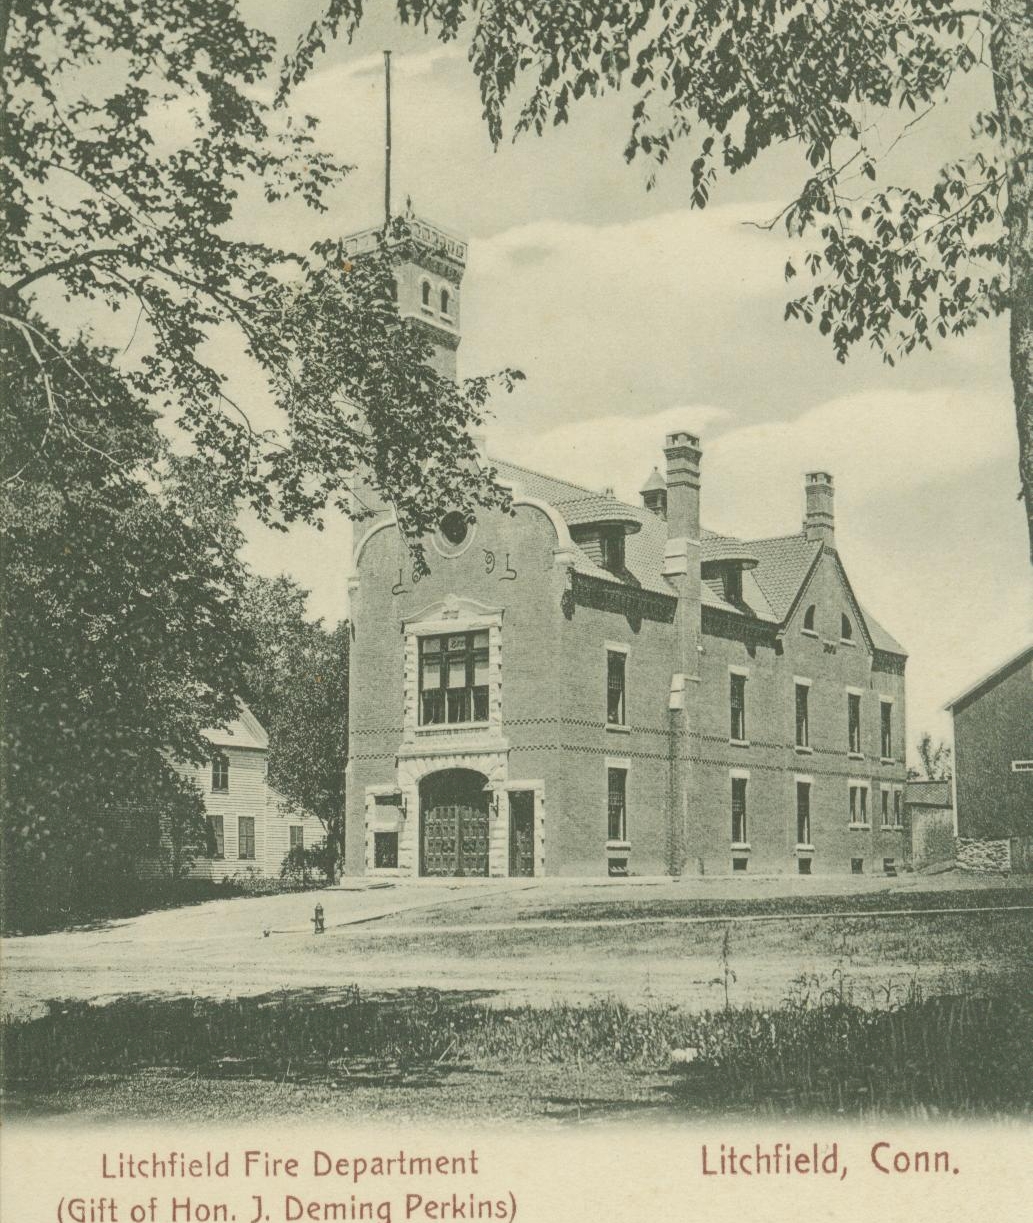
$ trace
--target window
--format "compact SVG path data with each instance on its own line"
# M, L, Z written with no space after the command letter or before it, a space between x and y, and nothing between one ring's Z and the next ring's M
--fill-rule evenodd
M447 288L442 288L440 294L440 312L445 315L449 315L450 301L450 295Z
M858 875L863 874L863 858L851 858L851 873Z
M429 307L431 299L431 287L429 281L423 281L421 285L421 299L423 307Z
M798 873L801 875L809 875L813 872L811 871L812 863L811 858L808 857L798 858Z
M883 828L891 826L890 811L890 791L885 788L881 788L881 808L882 824Z
M893 759L892 731L892 717L893 703L888 701L882 701L880 705L881 731L881 758L886 759Z
M853 634L853 630L851 622L845 613L841 615L841 641L848 641L852 640Z
M809 605L804 614L803 627L804 631L813 633L816 632L815 627L815 623L816 609L815 605Z
M851 754L861 755L861 698L859 694L849 693L848 698L848 749Z
M602 567L611 573L621 573L625 567L625 542L623 532L606 532L601 537L601 559Z
M732 778L732 844L747 844L747 805L746 801L747 779L743 778Z
M796 785L797 835L797 845L811 845L810 798L811 783L798 781Z
M607 651L607 725L622 726L626 724L625 696L626 678L626 657L623 652Z
M398 299L398 281L393 277L391 277L388 282L388 290L390 301L397 303Z
M896 789L893 795L894 817L894 825L899 828L903 826L902 790Z
M238 857L243 860L255 860L255 818L243 816L238 818Z
M886 875L896 877L895 858L883 858L883 870Z
M478 631L427 637L419 639L420 725L430 725L488 722L488 629Z
M212 858L219 860L224 859L224 825L223 816L220 814L207 816L213 848Z
M398 865L398 832L374 832L374 867L378 869L396 869Z
M732 868L734 872L746 872L748 868L748 859L744 857L733 857L732 862Z
M851 782L849 786L849 808L851 825L868 825L868 788L866 784L862 783Z
M454 510L444 514L439 525L439 529L444 539L450 544L457 547L465 541L469 531L469 525L465 517L461 512Z
M723 571L722 577L723 587L723 594L726 601L735 604L741 604L743 600L742 570L736 566L728 566Z
M608 837L610 841L625 842L627 830L626 811L626 770L618 768L609 768L607 772L608 794Z
M214 757L212 763L212 771L211 786L212 792L224 793L229 791L229 758L222 753Z
M809 689L807 685L797 683L795 687L795 705L796 747L809 747Z
M730 677L730 739L744 743L746 737L745 704L746 676L732 673Z
M296 825L289 826L289 847L291 851L304 849L304 826Z

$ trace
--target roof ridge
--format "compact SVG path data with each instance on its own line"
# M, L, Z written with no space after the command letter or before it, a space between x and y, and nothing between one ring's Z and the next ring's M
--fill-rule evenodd
M486 459L489 464L493 462L502 464L541 478L552 480L557 483L565 484L589 494L597 496L605 496L603 492L589 488L562 477L552 476L546 473L506 459L495 458L486 455Z

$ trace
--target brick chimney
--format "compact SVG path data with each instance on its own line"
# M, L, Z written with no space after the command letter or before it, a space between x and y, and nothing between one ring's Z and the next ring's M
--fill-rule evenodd
M701 453L699 437L685 431L667 434L664 450L666 458L666 483L667 487L666 512L668 539L686 539L698 541L700 537L700 467Z
M835 549L834 522L834 495L833 478L831 474L819 471L807 473L805 478L806 509L803 524L804 531L808 540L819 540L830 549Z

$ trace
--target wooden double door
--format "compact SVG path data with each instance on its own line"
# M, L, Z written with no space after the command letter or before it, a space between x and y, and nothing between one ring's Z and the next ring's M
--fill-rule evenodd
M489 876L489 794L485 789L488 780L478 772L456 769L430 775L421 786L421 851L420 874L426 876Z

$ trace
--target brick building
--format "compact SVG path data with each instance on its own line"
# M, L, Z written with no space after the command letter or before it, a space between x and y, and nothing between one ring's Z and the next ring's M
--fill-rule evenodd
M903 858L904 650L858 603L835 545L833 479L821 471L806 476L803 529L774 539L744 540L717 535L700 525L701 446L690 432L666 437L664 470L651 473L636 505L495 459L485 459L512 491L512 514L484 513L471 523L449 513L427 546L430 574L418 580L390 511L357 532L350 589L352 627L346 870L353 874L577 875L752 872L881 872ZM397 250L399 310L424 326L438 347L438 368L453 371L465 244L419 221L421 238Z
M1033 643L977 681L946 705L953 718L955 800L958 837L985 840L1016 838L1029 842L1033 835Z

